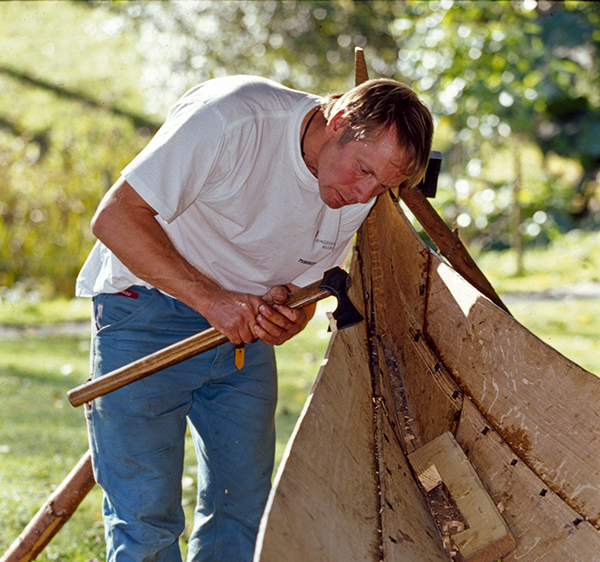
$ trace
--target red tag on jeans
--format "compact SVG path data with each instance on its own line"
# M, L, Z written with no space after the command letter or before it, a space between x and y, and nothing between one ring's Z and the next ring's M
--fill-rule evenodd
M139 294L135 292L128 289L126 289L116 294L118 294L129 298L137 299L139 296Z

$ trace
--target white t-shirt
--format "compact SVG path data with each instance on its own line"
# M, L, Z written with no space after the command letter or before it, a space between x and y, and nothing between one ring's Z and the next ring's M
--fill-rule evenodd
M305 115L322 101L318 97L293 90L262 78L235 76L208 81L188 91L170 111L165 123L146 147L123 171L122 175L143 199L158 212L157 219L181 254L193 265L226 289L261 295L277 284L293 283L302 286L320 279L323 272L344 260L354 235L375 201L330 210L320 199L317 182L304 163L300 150L301 123ZM78 277L76 294L80 296L119 292L132 285L151 286L134 276L102 243L97 242Z

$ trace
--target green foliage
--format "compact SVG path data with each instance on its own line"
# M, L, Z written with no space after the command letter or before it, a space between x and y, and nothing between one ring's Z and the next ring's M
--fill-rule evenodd
M106 13L63 2L17 2L0 4L0 87L4 93L0 101L0 284L9 287L19 280L35 278L52 293L72 294L74 279L93 243L89 228L90 219L103 193L118 176L119 172L148 140L149 127L138 128L126 108L135 106L140 93L135 90L136 59L126 38L111 31L112 17ZM110 105L117 99L121 112ZM65 33L67 20L70 29L78 31Z
M237 73L259 74L293 87L321 94L352 87L353 48L363 47L372 77L389 76L408 83L427 100L437 120L434 148L444 152L439 194L435 204L447 221L462 227L464 239L480 247L506 247L520 237L527 243L551 240L573 227L596 228L600 221L600 201L597 176L600 81L598 64L600 4L589 2L512 2L340 0L149 2L135 0L109 2L0 2L0 188L0 286L10 287L22 280L36 279L44 294L72 294L74 279L93 242L88 226L99 199L160 124L169 106L188 88L208 78ZM578 170L568 178L549 164L557 153Z
M510 9L507 2L441 2L426 12L420 4L409 2L406 17L395 24L405 30L407 39L399 52L399 69L428 100L438 117L438 147L445 152L439 208L447 220L459 224L465 239L477 241L478 245L509 245L509 236L521 235L526 241L542 235L549 239L573 226L587 215L588 226L597 224L598 182L588 182L600 164L587 144L600 108L598 66L591 63L600 43L591 30L597 28L600 12L596 4L584 3L550 4L514 3ZM577 159L584 169L574 181L566 182L548 169L545 159L552 151ZM586 104L586 111L578 113L578 119L589 124L588 128L574 127L572 121L558 125L550 108L563 107L577 100ZM552 31L559 20L577 22L557 34ZM524 215L524 222L509 229L512 214L518 211ZM583 183L588 183L585 200L576 194ZM546 218L539 224L531 219L540 210ZM535 166L531 161L526 152L535 156ZM415 17L419 11L425 18ZM563 133L571 129L570 137Z

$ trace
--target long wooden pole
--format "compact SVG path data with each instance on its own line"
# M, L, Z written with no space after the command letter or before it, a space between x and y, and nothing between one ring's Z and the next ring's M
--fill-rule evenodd
M96 379L88 381L66 393L70 402L75 407L143 378L227 342L228 338L213 327L208 329L122 367L114 370ZM291 308L302 308L332 295L328 289L320 287L321 280L288 294L285 304Z
M423 194L416 189L402 188L399 193L401 198L423 227L440 252L461 275L478 290L495 304L509 314L510 312L486 277L470 255L456 232L450 229L438 214Z
M2 557L0 562L29 562L35 559L55 535L69 519L85 497L95 484L92 468L90 451L88 450L68 476L53 493Z
M461 275L486 297L510 315L508 309L484 274L479 268L456 233L448 227L426 198L417 188L402 188L399 193L401 198L423 227L440 252ZM368 73L364 56L363 50L357 47L355 51L355 87L368 80Z

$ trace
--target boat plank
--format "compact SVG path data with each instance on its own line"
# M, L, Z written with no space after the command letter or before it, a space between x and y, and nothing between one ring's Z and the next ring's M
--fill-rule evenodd
M273 562L337 561L360 562L379 560L379 504L374 455L373 407L365 325L362 324L332 335L325 361L288 445L273 486L259 533L254 561Z
M401 399L395 400L404 390L392 387L392 381L399 382L398 376L390 377L389 371L397 369L399 364L387 350L385 342L389 336L381 337L376 311L379 291L376 287L378 276L366 275L362 285L365 296L367 319L369 330L375 425L380 499L382 555L385 562L448 562L449 558L431 513L409 466L404 450L412 448L414 435L406 429L409 424L405 415L405 402ZM379 266L380 257L377 251L372 251L379 246L371 240L366 244L366 238L358 240L356 256L363 266L363 271L370 273Z
M424 324L430 251L418 236L394 199L390 196L379 199L369 216L366 225L368 237L359 248L360 255L369 254L369 261L364 270L370 272L370 282L366 282L374 311L374 324L372 329L381 343L399 413L398 417L406 422L406 451L422 446L444 432L455 429L455 416L458 410L455 401L448 398L448 393L437 385L432 385L428 372L436 367L439 361L431 356L424 358L418 349L424 343L422 328ZM428 412L425 417L420 412Z
M454 271L440 261L431 274L426 333L436 352L461 388L519 456L557 493L584 517L597 524L600 518L600 433L598 427L600 396L600 379L576 365L539 339L481 295Z
M380 484L381 488L381 506L383 562L449 562L449 556L444 548L441 536L430 513L423 496L414 479L406 458L397 439L384 408L377 417Z
M533 561L594 562L600 559L600 532L546 486L539 476L524 463L494 429L470 400L465 398L464 408L456 437L496 505L501 509L504 518L517 542L516 550L504 557L503 562Z

